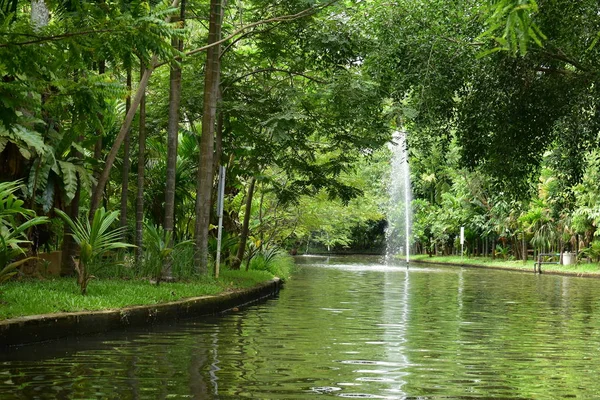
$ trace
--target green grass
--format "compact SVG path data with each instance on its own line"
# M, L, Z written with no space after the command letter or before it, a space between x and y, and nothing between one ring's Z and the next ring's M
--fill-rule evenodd
M455 264L472 265L487 267L494 267L521 270L526 270L533 271L534 265L534 261L530 259L525 263L521 260L511 260L495 259L483 257L438 256L430 257L427 255L415 255L410 258L415 261L423 261L442 264L447 263ZM579 274L597 275L600 276L600 266L596 263L582 262L572 265L542 264L542 272L553 272Z
M87 295L81 296L75 278L61 278L42 280L35 280L13 281L0 285L0 320L22 316L64 312L112 309L135 305L148 305L178 300L185 298L216 294L237 289L247 288L272 279L273 275L265 271L233 271L223 270L218 281L211 278L200 278L170 283L162 282L157 286L147 280L135 279L95 279L90 282Z

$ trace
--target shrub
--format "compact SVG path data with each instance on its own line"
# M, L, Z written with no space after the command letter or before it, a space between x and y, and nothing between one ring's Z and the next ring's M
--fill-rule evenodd
M257 255L253 257L250 263L249 269L254 270L267 271L273 275L287 280L291 275L294 265L293 257L283 250L276 247L272 247L262 251L259 251Z

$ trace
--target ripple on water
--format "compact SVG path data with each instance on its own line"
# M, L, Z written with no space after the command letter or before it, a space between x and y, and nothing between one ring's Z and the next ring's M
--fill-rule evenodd
M343 261L338 266L333 258L324 267L302 266L277 299L229 315L135 331L115 333L22 348L0 353L0 398L7 400L29 398L95 398L152 399L159 398L244 399L313 399L319 396L377 399L518 399L593 398L600 390L600 360L594 356L600 347L599 281L469 269L394 267Z

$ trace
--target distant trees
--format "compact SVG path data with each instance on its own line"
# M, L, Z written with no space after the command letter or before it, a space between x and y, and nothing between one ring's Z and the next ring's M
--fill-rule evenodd
M594 207L588 195L595 185L586 178L593 173L594 155L598 145L597 74L599 19L595 2L539 2L524 0L501 0L492 3L473 1L466 7L433 0L418 2L400 2L393 9L375 8L373 12L377 48L366 58L365 65L375 80L387 87L401 123L410 131L411 163L417 196L417 241L439 252L453 251L460 226L466 226L470 252L477 253L509 252L516 258L524 258L528 247L540 251L576 250L594 241L596 230L592 216Z

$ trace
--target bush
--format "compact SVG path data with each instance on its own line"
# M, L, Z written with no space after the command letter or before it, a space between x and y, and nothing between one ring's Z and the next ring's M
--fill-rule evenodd
M249 269L252 270L267 271L273 275L283 279L287 279L290 277L294 267L294 262L293 257L283 250L276 248L271 248L262 251L252 258Z

